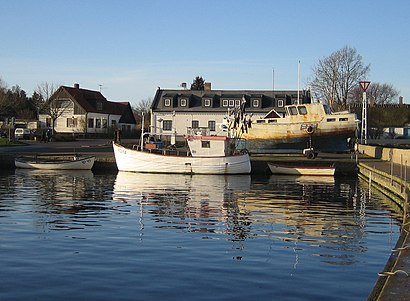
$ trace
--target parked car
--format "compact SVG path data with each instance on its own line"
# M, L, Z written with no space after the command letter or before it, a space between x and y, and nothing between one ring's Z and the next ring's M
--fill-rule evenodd
M28 129L21 128L17 128L16 130L15 128L15 139L20 140L18 139L22 139L26 140L31 138L31 131Z

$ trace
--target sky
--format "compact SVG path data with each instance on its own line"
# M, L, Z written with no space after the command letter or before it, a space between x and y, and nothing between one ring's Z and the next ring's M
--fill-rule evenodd
M309 80L312 76L312 69L318 61L347 46L356 49L364 64L370 64L369 81L394 85L406 103L410 103L410 17L410 0L387 1L375 0L252 0L207 0L203 1L177 0L0 0L0 78L9 88L17 84L29 95L44 82L72 86L78 82L82 88L100 91L110 101L128 101L133 105L153 97L158 87L165 89L178 89L184 81L189 87L195 77L200 76L212 84L212 89L233 90L296 90L300 82L300 89L307 89ZM301 68L298 78L298 64Z

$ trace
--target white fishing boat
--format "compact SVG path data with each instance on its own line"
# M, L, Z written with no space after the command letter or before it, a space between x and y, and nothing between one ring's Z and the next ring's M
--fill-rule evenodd
M355 114L346 111L336 112L332 112L327 105L320 103L310 103L306 104L297 104L285 106L285 114L283 115L273 110L261 118L256 119L248 117L243 120L243 125L242 129L246 129L241 137L247 140L245 147L251 153L271 153L295 151L301 151L308 148L312 148L316 151L333 152L348 151L351 146L348 142L349 138L354 138L357 128L358 121Z
M31 169L54 170L91 170L94 164L95 160L94 156L81 157L73 156L72 160L65 159L63 160L49 160L37 158L15 158L15 164L16 168Z
M202 174L249 174L251 170L250 158L247 152L235 150L236 139L222 136L217 136L203 135L203 131L196 129L192 135L185 136L188 144L188 150L184 151L156 148L154 143L143 144L143 146L135 145L131 148L124 147L117 143L113 143L115 158L117 166L119 171L158 173Z
M268 162L269 168L273 174L294 175L299 175L322 176L333 176L335 173L335 166L316 166L290 165L280 164Z

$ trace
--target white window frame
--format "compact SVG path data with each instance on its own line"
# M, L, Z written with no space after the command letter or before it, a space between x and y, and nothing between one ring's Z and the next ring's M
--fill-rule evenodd
M229 107L234 107L235 101L232 99L230 99L229 102Z
M253 107L259 107L259 99L253 99Z
M277 103L278 107L284 107L284 100L280 99L279 99Z
M184 99L180 99L180 103L181 107L186 107L187 105L187 99L183 98Z
M210 99L204 99L204 106L206 107L210 107L211 102Z
M235 100L235 106L238 106L239 107L241 103L241 100L237 100L239 99Z
M222 101L223 105L222 103L223 107L228 107L228 100L227 99L223 99Z
M164 100L164 106L168 107L171 106L171 99L167 98L165 99Z

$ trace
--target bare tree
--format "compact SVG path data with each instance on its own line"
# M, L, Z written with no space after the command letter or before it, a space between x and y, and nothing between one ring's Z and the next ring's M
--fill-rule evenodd
M361 55L357 53L356 49L346 46L345 47L320 60L313 68L313 78L310 82L312 92L321 100L329 103L330 106L334 108L346 108L348 103L351 102L353 94L351 93L361 79L365 79L370 69L370 65L365 65L363 64Z
M132 108L137 124L137 126L141 127L142 117L142 112L144 115L144 128L149 128L150 116L151 111L150 111L152 103L152 97L147 97L149 98L140 100L136 106Z
M64 112L71 104L71 102L64 100L59 99L58 94L58 87L60 86L53 83L43 82L37 86L36 93L40 95L41 101L39 102L40 106L38 110L50 116L52 123L52 129L54 134L55 122L59 116L60 117Z

